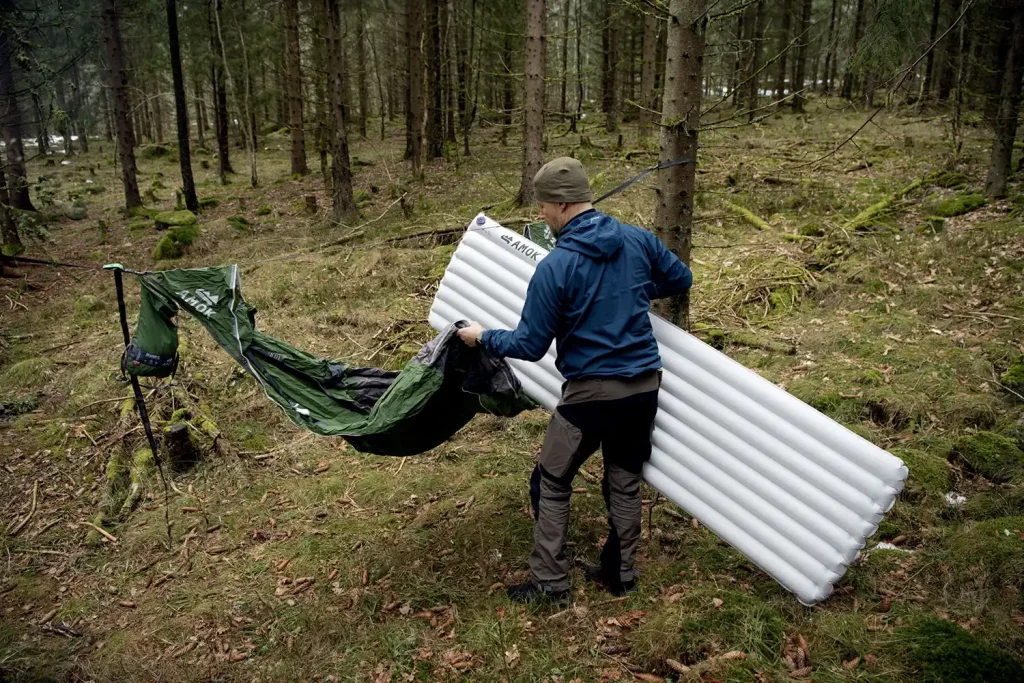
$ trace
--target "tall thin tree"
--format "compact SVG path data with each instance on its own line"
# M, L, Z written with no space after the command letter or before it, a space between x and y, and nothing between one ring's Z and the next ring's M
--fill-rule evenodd
M698 139L706 24L705 0L671 0L669 6L667 46L661 128L660 162L687 158L695 161L661 170L659 178L658 203L655 220L656 232L669 249L688 265L690 261ZM669 300L663 306L663 312L670 321L685 329L689 327L689 294Z
M807 99L804 93L806 68L810 46L809 28L811 23L812 11L812 0L803 0L803 4L800 19L799 29L800 39L796 60L796 65L794 82L792 87L793 95L792 104L794 111L802 112Z
M644 11L641 80L641 97L643 108L640 114L639 137L644 141L650 134L651 126L654 125L657 106L655 90L655 82L659 20L652 8L644 7Z
M134 152L135 136L130 113L128 94L128 76L124 66L124 56L116 0L103 0L103 13L104 39L110 85L114 99L114 116L117 133L118 156L120 161L126 208L133 209L142 205L136 174L136 162Z
M288 121L291 145L291 174L296 175L304 175L308 173L308 167L306 162L302 91L302 76L298 18L298 0L284 0L283 4L285 29L285 64L286 70L285 79L287 95Z
M415 177L420 176L422 160L424 95L423 90L423 62L421 44L423 29L423 0L407 0L406 25L407 66L408 78L406 115L407 157L411 162L412 172Z
M427 128L426 135L429 158L442 157L444 140L443 135L442 84L441 73L441 44L439 0L425 0L425 9L426 29L424 47L427 59Z
M15 66L15 41L8 33L14 9L12 0L0 0L0 14L4 18L0 22L0 122L4 141L7 166L7 170L10 175L7 185L9 193L10 206L16 209L34 211L35 209L30 199L26 172L23 141L22 121L14 72Z
M189 127L181 60L177 17L176 0L166 0L166 5L169 39L169 46L176 110L178 146L183 193L186 207L189 211L197 212L199 208L191 166L190 150Z
M995 119L995 138L991 154L990 165L984 192L989 196L1000 197L1007 195L1007 181L1011 168L1012 156L1020 111L1022 92L1022 77L1024 77L1024 0L1015 0L1012 4L1011 15L1004 18L1009 46L1002 70L1002 77L999 86L999 102Z
M230 162L229 139L229 132L226 87L220 42L217 30L215 16L219 16L221 9L221 0L208 0L208 19L210 38L211 66L211 83L213 92L215 133L217 142L218 174L221 184L227 184L227 173L234 173Z
M358 215L353 193L349 149L347 135L347 118L344 93L345 86L344 77L345 73L344 56L342 41L343 34L341 16L340 0L324 0L326 4L325 9L329 88L331 109L333 113L332 170L332 214L335 221L339 223Z
M535 200L533 185L533 179L542 164L542 152L544 125L544 93L545 55L546 0L526 0L526 35L524 69L525 80L524 91L524 129L523 160L521 182L517 203L521 205L532 204Z

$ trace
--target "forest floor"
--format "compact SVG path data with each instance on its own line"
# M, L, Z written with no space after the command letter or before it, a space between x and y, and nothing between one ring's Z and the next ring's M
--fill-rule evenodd
M151 478L141 506L105 538L90 526L103 500L109 456L141 446L142 428L120 410L131 389L116 380L122 345L112 276L102 271L28 266L28 281L0 280L0 628L0 680L334 680L731 681L948 680L971 657L1008 672L1024 655L1024 478L1011 465L997 471L950 454L984 451L1010 464L1024 444L1024 389L1001 379L1024 351L1024 182L1012 180L1010 199L973 206L987 169L988 131L969 124L962 158L950 169L949 124L944 113L884 114L836 154L809 167L862 124L866 113L817 101L808 115L781 115L755 125L702 133L693 260L693 330L738 360L907 462L911 479L896 505L827 602L809 609L688 515L646 489L639 592L615 601L575 576L573 608L509 603L502 586L524 580L532 536L527 484L548 418L539 410L509 420L483 416L429 454L402 459L359 455L342 440L314 437L293 425L192 319L181 320L181 367L172 385L145 390L158 429L182 406L215 422L223 437L197 467L175 475L167 508L159 479ZM432 335L425 317L453 248L449 239L403 236L465 225L483 205L500 221L534 215L507 203L518 187L521 147L513 134L502 147L497 126L476 130L472 155L429 163L423 182L410 183L398 121L385 141L353 139L355 186L364 193L358 222L331 224L320 176L290 177L287 134L266 135L257 156L261 186L250 189L244 151L232 150L237 174L221 187L208 152L194 156L199 195L218 200L200 215L201 235L182 259L154 264L150 255L161 233L119 212L122 196L111 144L93 141L90 155L29 164L35 199L51 214L78 197L89 217L54 219L26 234L30 255L95 266L115 261L137 270L240 263L245 297L257 306L260 329L316 354L397 369ZM640 145L631 126L622 150L594 124L583 131L593 146L551 124L545 158L572 152L583 161L600 193L655 162L657 145ZM575 558L594 560L606 528L597 458L576 481L570 541ZM156 208L172 209L179 170L174 158L152 147L139 150L139 184ZM651 226L655 203L653 178L601 206L626 222ZM925 181L856 226L855 216L921 178ZM129 316L138 310L138 286L126 276ZM936 615L966 629L943 637ZM305 196L318 196L321 216L305 214ZM734 206L762 217L768 226L752 226ZM943 221L927 217L972 209ZM174 544L167 548L167 510ZM951 506L950 491L967 499Z

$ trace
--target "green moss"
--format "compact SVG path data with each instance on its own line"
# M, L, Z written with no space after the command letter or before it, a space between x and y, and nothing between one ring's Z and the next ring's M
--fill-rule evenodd
M0 419L6 419L27 413L37 408L40 402L38 394L30 393L31 394L0 397Z
M1024 393L1024 357L1021 357L1010 366L1005 373L1001 376L1000 381L1004 386L1018 393Z
M799 229L799 235L804 236L808 236L815 237L822 236L826 233L819 223L813 221L801 225Z
M934 185L945 188L956 188L961 187L966 184L967 178L965 174L957 172L947 171L943 171L932 176L931 181Z
M976 193L969 193L956 196L948 199L940 203L935 209L933 213L939 217L953 217L962 215L970 212L985 205L987 201L983 195Z
M257 208L257 215L262 216L271 214L273 210L271 206L267 205L263 205Z
M945 222L945 218L940 216L926 216L923 223L919 226L918 231L924 234L939 234L945 232L946 227Z
M247 231L250 227L250 223L247 218L241 215L236 215L228 218L227 220L229 225L236 230L241 231Z
M131 232L137 232L149 229L153 224L147 219L138 219L131 222L126 228Z
M179 211L167 211L159 213L154 216L154 220L158 228L165 228L173 226L185 226L194 225L197 220L196 216L191 211L185 210Z
M172 238L171 234L165 234L159 240L153 250L152 257L154 261L158 261L168 259L176 259L181 257L184 252L181 245Z
M105 307L105 303L97 297L92 295L82 295L75 300L74 305L74 309L76 313L83 313L103 310Z
M963 509L964 514L967 518L975 520L983 520L1011 516L1024 516L1024 478L1019 478L1015 484L1001 487L995 487L968 497Z
M64 208L64 215L71 220L77 221L86 219L88 216L88 212L86 208L78 205L71 205Z
M199 204L200 210L215 207L219 204L219 200L215 197L203 197L199 199Z
M190 225L184 225L176 226L170 230L168 234L179 244L187 246L192 244L199 235L199 229L197 225L192 224Z
M353 195L353 198L356 204L361 204L366 203L370 201L370 194L365 190L360 189L355 191Z
M971 470L995 482L1007 481L1015 472L1024 471L1024 453L1011 438L992 432L983 431L957 440L950 455L965 465Z
M51 375L54 364L49 358L38 357L24 360L10 366L0 374L0 389L12 390L23 389L38 386L45 383Z
M909 494L917 494L935 499L940 499L950 490L951 480L951 474L949 466L946 460L938 456L919 450L911 448L893 448L891 453L902 460L907 467L909 472L907 485Z
M991 519L946 531L939 546L930 552L949 568L949 580L958 583L982 583L989 586L1013 587L1019 590L1024 586L1024 516L1011 516Z
M927 617L900 634L909 636L910 656L911 662L919 672L917 680L927 683L1018 683L1024 679L1024 666L1010 655L982 641L964 629L948 621L934 617Z

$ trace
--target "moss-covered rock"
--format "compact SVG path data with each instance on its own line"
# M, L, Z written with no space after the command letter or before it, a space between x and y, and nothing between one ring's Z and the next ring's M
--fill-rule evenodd
M943 537L938 548L932 551L940 556L939 560L949 568L953 582L982 582L992 586L1024 588L1024 516L1009 516L990 519L948 530Z
M918 671L917 680L932 683L1018 683L1024 680L1024 666L1010 655L980 640L969 632L953 623L936 617L926 617L915 625L901 630L900 635L906 636L912 664Z
M969 193L956 196L943 201L934 210L934 215L940 217L953 217L962 215L975 210L985 205L987 201L984 196L978 193Z
M992 432L984 431L957 439L950 456L975 472L994 482L1006 481L1017 472L1024 471L1024 453L1011 438Z
M914 497L927 497L938 501L950 490L951 474L947 461L941 457L920 450L909 448L894 448L891 453L900 458L908 468L909 474L907 484L907 493Z
M0 374L0 389L9 390L23 389L44 384L50 377L54 363L48 358L38 357L24 360L10 366Z
M199 204L200 210L216 207L219 203L219 200L215 197L200 197L199 200Z
M73 204L65 207L63 213L68 219L77 221L86 219L88 216L88 210L83 206Z
M199 235L199 228L195 223L188 225L181 225L171 228L168 233L171 237L181 245L188 246L192 244Z
M1020 357L1014 362L1000 378L1001 384L1013 391L1024 395L1024 357Z
M181 257L185 253L182 245L175 241L171 234L165 234L160 239L155 246L152 252L152 257L154 261L158 261L168 259L176 259Z
M981 520L1012 516L1024 516L1024 477L1020 477L1010 484L991 488L969 497L963 508L964 516L970 519Z
M157 159L171 156L171 150L167 146L156 144L150 144L143 147L140 151L141 158L146 159Z
M967 181L967 176L962 173L950 171L941 171L932 176L931 181L934 185L945 188L958 188L964 186Z
M147 219L142 218L134 220L128 224L127 228L129 232L140 232L149 229L153 224Z
M196 215L186 209L179 211L167 211L159 213L153 218L158 228L165 229L174 226L187 226L194 225L197 221Z
M271 206L267 205L263 205L258 208L256 212L258 216L265 216L271 214L273 210Z

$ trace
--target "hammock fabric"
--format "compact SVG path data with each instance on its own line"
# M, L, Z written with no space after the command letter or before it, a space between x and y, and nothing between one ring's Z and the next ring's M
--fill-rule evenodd
M343 437L359 451L381 455L404 456L425 452L449 439L479 411L508 417L537 406L522 390L519 380L504 361L490 358L478 348L468 349L454 334L461 323L448 325L400 371L348 366L345 362L316 357L260 332L255 325L255 309L242 299L237 265L219 267L138 273L142 288L141 309L134 334L122 360L122 369L129 375L166 377L173 373L177 363L177 329L174 318L180 307L204 325L217 344L258 381L269 398L280 406L294 423L319 435Z

